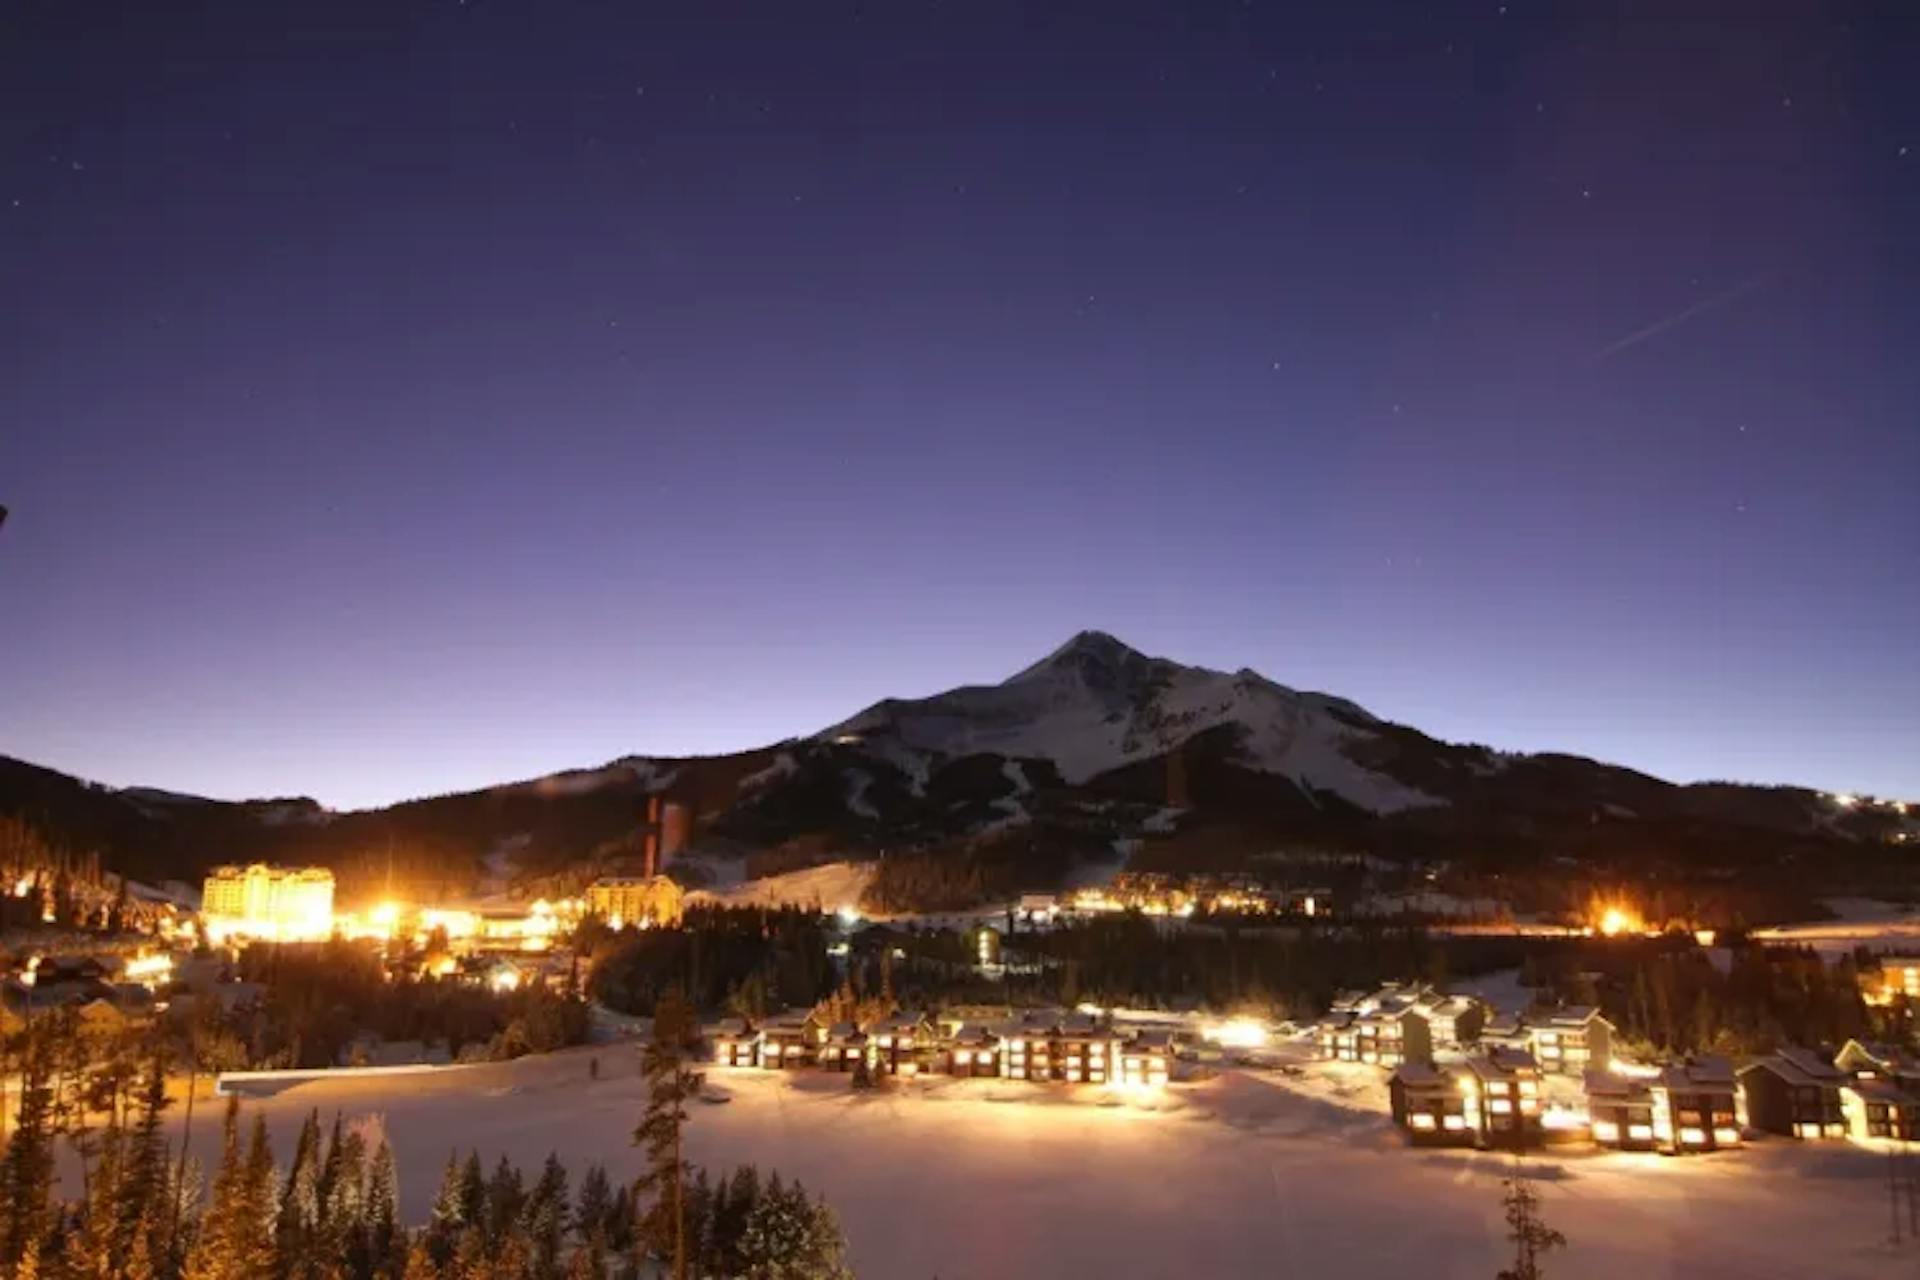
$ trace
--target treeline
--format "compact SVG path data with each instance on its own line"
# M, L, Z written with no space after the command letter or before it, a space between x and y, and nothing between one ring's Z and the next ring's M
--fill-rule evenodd
M579 945L590 958L588 988L594 997L615 1010L638 1014L650 1010L669 991L681 992L697 1008L706 1012L728 1009L753 1015L788 1006L809 1006L833 990L838 980L827 952L830 925L820 914L796 908L763 909L696 906L689 908L679 928L584 934Z
M576 1277L628 1277L642 1274L645 1259L671 1259L676 1242L671 1219L650 1213L645 1196L632 1185L614 1185L601 1165L590 1166L572 1195L568 1173L556 1155L550 1155L530 1188L518 1168L502 1158L487 1176L477 1152L450 1157L427 1224L405 1247L405 1269L350 1273L352 1280L483 1277L493 1280L572 1280ZM697 1168L683 1190L684 1240L690 1277L786 1277L827 1280L845 1276L843 1235L832 1208L775 1172L763 1178L756 1166L744 1165L715 1179Z
M1317 1015L1337 991L1415 974L1440 982L1454 975L1498 967L1510 958L1508 949L1441 942L1407 929L1346 927L1337 932L1303 929L1288 935L1269 929L1203 931L1163 928L1151 918L1131 913L1072 923L1048 932L1018 935L1013 944L1039 961L1039 972L1008 977L1008 987L1045 1002L1070 1005L1080 1002L1158 1006L1185 1002L1214 1007L1259 1006L1284 1016Z
M37 827L17 817L0 815L0 933L47 928L113 933L153 931L160 915L151 905L131 898L125 878L104 871L97 853L74 853L53 845Z
M712 1183L698 1170L684 1188L682 1218L630 1186L616 1188L603 1167L589 1168L575 1194L558 1156L550 1156L531 1182L504 1157L486 1177L477 1152L449 1163L428 1224L410 1231L400 1216L398 1169L377 1122L348 1124L336 1117L329 1132L309 1113L284 1174L276 1166L264 1119L257 1116L243 1141L237 1098L226 1106L220 1162L205 1194L200 1167L165 1139L166 1060L157 1052L146 1061L124 1108L108 1110L103 1128L79 1135L70 1132L81 1167L80 1196L69 1202L54 1197L55 1142L61 1134L49 1082L52 1044L37 1035L22 1063L19 1114L0 1160L0 1274L20 1280L621 1280L653 1275L684 1241L690 1276L844 1278L844 1241L833 1212L801 1188L747 1166Z
M502 1059L560 1048L586 1039L590 1018L587 1004L572 989L554 992L537 983L507 992L450 980L418 977L408 956L389 961L364 944L334 938L326 943L294 945L254 944L241 954L239 976L264 986L264 999L256 1006L217 1016L216 1031L240 1038L253 1065L306 1067L337 1065L359 1034L370 1031L384 1039L445 1043L451 1057Z
M1553 967L1532 977L1559 997L1581 1003L1597 1003L1633 1047L1656 1054L1715 1053L1738 1057L1765 1053L1786 1045L1835 1048L1851 1037L1868 1037L1907 1043L1913 1035L1912 1023L1900 1009L1875 1010L1862 1001L1855 962L1847 957L1829 966L1818 953L1805 949L1738 945L1729 949L1730 962L1724 972L1699 947L1651 945L1612 948L1614 955L1588 953L1589 968Z

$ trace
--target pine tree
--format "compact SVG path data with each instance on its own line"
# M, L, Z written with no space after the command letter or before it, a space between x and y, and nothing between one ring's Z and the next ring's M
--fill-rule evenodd
M120 1246L120 1208L125 1152L124 1138L116 1123L110 1123L103 1131L98 1142L96 1164L90 1176L77 1230L68 1240L67 1249L71 1269L84 1280L109 1280L118 1274L123 1262Z
M489 1255L496 1254L515 1231L525 1199L525 1190L520 1172L503 1153L498 1159L494 1172L486 1186L483 1228Z
M250 1134L246 1157L242 1170L242 1187L236 1213L232 1222L230 1275L249 1278L273 1276L276 1257L276 1202L277 1176L265 1119L256 1114Z
M1508 1236L1515 1246L1514 1265L1498 1273L1496 1280L1543 1280L1544 1274L1539 1261L1542 1256L1566 1245L1565 1237L1558 1231L1547 1227L1539 1216L1539 1198L1523 1175L1503 1180L1505 1214L1509 1229Z
M221 1160L215 1175L211 1201L202 1217L198 1238L187 1255L184 1267L185 1280L227 1280L232 1274L230 1261L237 1248L236 1235L239 1219L244 1210L245 1185L239 1134L239 1099L230 1096L223 1121Z
M0 1166L0 1188L6 1210L4 1226L0 1231L0 1273L21 1267L30 1254L38 1267L39 1252L48 1229L50 1189L54 1173L51 1118L53 1102L48 1076L48 1050L43 1037L29 1031L23 1053L20 1096L15 1126Z
M702 1076L684 1067L698 1038L693 1010L677 992L669 992L656 1007L652 1033L643 1055L642 1070L648 1086L648 1104L632 1140L646 1151L648 1165L636 1187L653 1198L645 1219L644 1242L656 1256L670 1261L673 1280L688 1280L683 1186L689 1169L683 1155L682 1133L688 1117L686 1103L702 1084Z
M403 1270L400 1274L403 1280L442 1280L442 1272L430 1253L424 1239L414 1243L407 1253Z
M443 1176L422 1241L436 1270L444 1269L451 1263L461 1233L467 1223L464 1193L466 1184L457 1150L450 1152Z
M469 1152L461 1170L458 1194L462 1225L476 1227L484 1223L486 1206L486 1180L477 1149Z
M397 1170L390 1146L383 1139L376 1149L369 1169L366 1194L366 1232L367 1274L382 1280L399 1277L408 1265L409 1254L405 1231L399 1219Z
M528 1239L531 1255L530 1274L537 1280L558 1280L562 1273L561 1255L566 1231L568 1203L568 1180L565 1168L554 1153L550 1153L543 1167L541 1176L528 1197L522 1214L521 1233Z
M319 1186L322 1159L320 1127L317 1110L308 1113L297 1140L294 1156L281 1191L279 1209L273 1225L280 1274L287 1280L312 1280L315 1269L315 1235L320 1217Z
M154 1053L142 1078L137 1122L128 1136L124 1175L118 1192L119 1228L115 1238L115 1255L124 1259L132 1258L139 1239L157 1225L164 1233L166 1216L158 1211L162 1204L170 1211L171 1203L165 1200L168 1188L168 1153L161 1126L161 1113L167 1104L165 1093L165 1061L159 1052Z
M716 1195L709 1235L709 1247L714 1259L712 1270L718 1274L730 1276L738 1274L742 1267L740 1244L746 1224L761 1196L761 1188L757 1168L751 1164L744 1164L735 1169L732 1175L723 1181L722 1190Z

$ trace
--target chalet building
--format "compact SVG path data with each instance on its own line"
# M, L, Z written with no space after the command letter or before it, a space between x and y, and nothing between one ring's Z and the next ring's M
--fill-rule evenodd
M1471 996L1447 995L1429 990L1415 999L1414 1007L1426 1019L1432 1050L1457 1050L1476 1043L1485 1024L1487 1008L1483 1002Z
M1069 1083L1104 1084L1117 1077L1119 1038L1109 1029L1088 1019L1074 1017L1062 1024L1054 1038L1051 1055L1054 1069L1053 1080Z
M818 1063L827 1069L851 1073L858 1062L867 1056L870 1037L851 1022L841 1022L826 1028L818 1049Z
M1540 1066L1531 1055L1519 1050L1496 1048L1467 1059L1457 1077L1464 1093L1464 1119L1479 1146L1519 1149L1540 1144L1543 1136Z
M1408 1000L1395 998L1386 1003L1373 1005L1365 1011L1334 1012L1318 1025L1317 1042L1320 1056L1324 1059L1378 1065L1390 1069L1408 1062L1430 1061L1434 1044L1427 1015Z
M870 1046L875 1070L887 1074L911 1077L919 1072L920 1052L933 1044L933 1030L923 1016L902 1014L885 1020L868 1028Z
M718 1065L729 1067L751 1067L759 1064L761 1056L762 1035L746 1018L728 1018L714 1025L708 1035L714 1062Z
M1603 1147L1631 1151L1652 1151L1657 1149L1653 1120L1654 1106L1652 1089L1649 1079L1624 1076L1609 1071L1590 1069L1584 1078L1593 1143Z
M1478 1132L1468 1121L1468 1094L1464 1086L1464 1073L1453 1069L1441 1070L1427 1063L1406 1063L1395 1068L1388 1085L1392 1117L1406 1131L1415 1145L1472 1146L1478 1141Z
M795 1068L816 1065L818 1052L825 1038L825 1030L811 1014L782 1014L769 1019L761 1025L761 1066Z
M1897 997L1901 996L1920 1004L1920 956L1908 955L1887 955L1881 958L1878 974L1865 970L1858 976L1863 998L1868 1004L1885 1005L1890 1003Z
M1044 1022L1030 1022L1016 1021L1002 1026L999 1031L1004 1053L1004 1071L1007 1078L1049 1081L1054 1078L1057 1026Z
M947 1046L947 1070L953 1075L963 1077L998 1077L1001 1073L1002 1042L999 1037L980 1024L966 1024L952 1037Z
M1129 1085L1164 1086L1170 1077L1174 1054L1173 1038L1163 1033L1142 1031L1119 1046L1118 1082Z
M1879 1042L1849 1039L1835 1057L1834 1066L1845 1074L1856 1077L1868 1075L1891 1081L1907 1089L1920 1093L1920 1058L1902 1047Z
M1652 1120L1656 1149L1669 1154L1680 1154L1740 1146L1745 1121L1740 1083L1726 1058L1700 1056L1665 1068L1648 1082L1653 1105Z
M1920 1135L1920 1099L1890 1079L1869 1075L1848 1079L1839 1089L1842 1112L1848 1136L1856 1140L1875 1139L1910 1142Z
M1848 1077L1838 1068L1811 1051L1798 1048L1786 1048L1742 1068L1738 1076L1745 1091L1747 1114L1753 1126L1765 1132L1803 1139L1838 1138L1846 1135L1847 1127L1839 1090Z
M1575 1006L1527 1019L1526 1026L1531 1050L1544 1072L1581 1078L1590 1067L1605 1069L1612 1060L1612 1024L1591 1006Z

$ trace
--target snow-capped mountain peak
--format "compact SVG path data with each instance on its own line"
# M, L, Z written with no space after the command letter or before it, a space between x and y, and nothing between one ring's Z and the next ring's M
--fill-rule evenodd
M1144 655L1104 632L1086 631L998 685L964 687L921 700L885 700L819 736L828 741L856 740L893 760L935 761L982 753L1051 760L1067 783L1076 784L1126 764L1162 755L1201 733L1230 725L1240 733L1240 761L1251 769L1287 777L1312 789L1334 792L1363 809L1379 813L1441 802L1353 761L1344 748L1371 735L1372 716L1345 700L1291 690L1246 669L1231 674Z

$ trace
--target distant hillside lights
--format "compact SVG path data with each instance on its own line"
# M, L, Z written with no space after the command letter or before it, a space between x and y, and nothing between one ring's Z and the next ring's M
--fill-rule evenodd
M209 937L216 942L235 936L285 941L324 940L334 932L333 904L335 885L333 874L322 867L290 868L253 864L245 867L229 866L216 868L204 883L202 911Z

